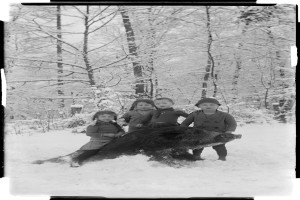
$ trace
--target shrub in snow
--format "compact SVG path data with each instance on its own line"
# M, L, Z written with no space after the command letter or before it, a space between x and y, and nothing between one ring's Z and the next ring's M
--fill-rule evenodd
M73 129L72 128L72 133L85 133L86 131L86 126L80 126L82 127L77 127Z
M72 119L68 122L67 127L68 128L72 128L84 125L86 124L86 121L83 121L85 120L79 117L73 117L75 118L70 118Z
M5 134L14 134L19 135L31 133L36 132L41 132L41 129L40 129L36 126L31 125L26 122L25 123L23 122L18 121L16 122L6 123L5 128Z
M91 122L92 121L92 117L94 113L79 113L81 114L76 114L71 118L63 120L66 125L67 128L73 128L85 125Z
M267 123L271 123L269 122L273 121L273 114L269 111L265 109L246 108L242 108L244 109L239 109L231 110L230 114L234 116L238 124L243 125L243 124L258 123L262 124Z

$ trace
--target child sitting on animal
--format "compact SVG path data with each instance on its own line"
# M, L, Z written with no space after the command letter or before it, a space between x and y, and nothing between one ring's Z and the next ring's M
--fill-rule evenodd
M129 111L130 112L125 113L120 119L120 120L124 120L129 125L128 129L128 133L138 130L139 130L139 127L137 127L137 124L140 124L143 117L148 114L155 109L155 106L153 101L149 99L139 99L135 101L134 101Z
M86 133L86 135L91 137L90 141L86 144L81 147L78 151L78 155L72 158L71 165L71 167L79 167L83 161L97 153L101 147L107 144L115 138L120 136L124 134L125 133L123 129L115 122L113 122L113 120L117 120L117 115L115 112L108 110L105 110L101 111L96 112L93 117L93 120L87 128Z
M231 133L236 130L237 124L233 116L228 113L223 112L218 110L218 108L221 104L216 99L212 98L204 98L200 100L194 105L202 109L190 114L180 125L184 127L188 127L192 123L194 123L194 127L198 127L210 131L222 132L227 133ZM219 160L226 161L227 151L225 144L220 144L222 145L217 145L212 147L217 153L219 157ZM193 149L193 155L195 160L202 160L201 155L203 148Z
M175 110L173 107L174 103L172 99L168 98L158 98L154 100L154 103L157 108L158 109L152 111L148 114L141 120L141 124L136 125L140 127L147 125L149 123L148 127L155 128L171 126L177 126L179 125L177 121L180 116L185 117L189 116L188 115L188 114L181 110Z

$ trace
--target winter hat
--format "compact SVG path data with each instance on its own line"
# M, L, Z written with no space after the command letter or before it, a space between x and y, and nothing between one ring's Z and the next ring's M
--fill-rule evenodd
M101 110L103 111L99 111L94 114L92 118L92 120L93 120L97 119L99 115L110 114L108 115L113 115L114 116L114 120L117 120L117 114L115 112L108 110Z
M151 105L154 107L155 107L155 105L153 101L149 99L139 99L135 101L134 101L130 109L129 108L130 111L134 110L134 109L139 102L143 102Z
M155 100L167 100L173 104L174 104L174 101L172 99L164 97L160 98L156 98Z
M220 106L221 105L218 100L217 100L213 98L204 98L200 100L194 105L198 107L200 104L205 103L212 103L216 104Z

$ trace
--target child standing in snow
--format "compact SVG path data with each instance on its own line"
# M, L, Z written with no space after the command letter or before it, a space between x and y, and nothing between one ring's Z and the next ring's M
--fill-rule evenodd
M129 111L130 112L125 113L120 119L122 119L127 123L129 123L129 126L128 133L135 131L139 129L136 125L141 123L142 118L150 112L154 110L155 108L154 102L152 100L148 99L139 99L135 101L134 101Z
M194 123L194 127L198 127L210 131L222 132L227 133L231 133L236 130L237 124L233 116L227 113L217 110L220 105L221 105L216 99L212 98L205 98L198 101L198 102L194 105L202 109L192 113L182 122L181 126L188 127L192 123ZM219 157L219 160L226 161L227 151L225 144L220 144L222 145L217 145L212 147L217 153ZM203 148L193 150L193 155L195 160L202 160L201 155Z
M117 114L112 111L106 110L102 110L104 111L99 111L93 115L93 122L91 122L86 131L86 135L91 137L90 141L86 144L81 147L78 152L81 152L76 157L72 158L71 167L79 167L82 162L86 159L94 155L98 152L100 148L108 143L115 138L120 136L124 134L124 130L115 122L113 122L113 120L117 120Z
M153 110L142 119L140 124L136 126L141 127L150 123L148 126L152 128L166 127L169 126L177 126L179 125L177 121L180 116L185 117L189 115L183 111L179 110L175 110L173 107L174 103L172 99L168 98L158 98L154 100L155 105L157 108L157 110Z

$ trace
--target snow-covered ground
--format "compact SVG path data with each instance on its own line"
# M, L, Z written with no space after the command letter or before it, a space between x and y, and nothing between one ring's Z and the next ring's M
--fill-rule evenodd
M12 194L19 195L97 196L114 197L208 197L259 196L270 195L274 196L291 194L292 188L292 182L295 178L295 125L275 123L271 125L246 125L237 129L236 134L243 134L242 139L233 141L227 144L228 153L227 162L218 161L216 153L212 148L206 148L203 152L204 161L198 161L180 169L168 167L154 161L147 161L148 158L142 155L130 156L123 156L116 159L99 161L86 164L79 168L71 168L66 164L49 163L40 165L31 164L32 160L45 159L67 154L76 150L90 139L83 134L73 134L70 129L45 133L36 133L19 135L7 134L5 138L6 157L5 164L6 174L10 179L11 183L10 188Z

